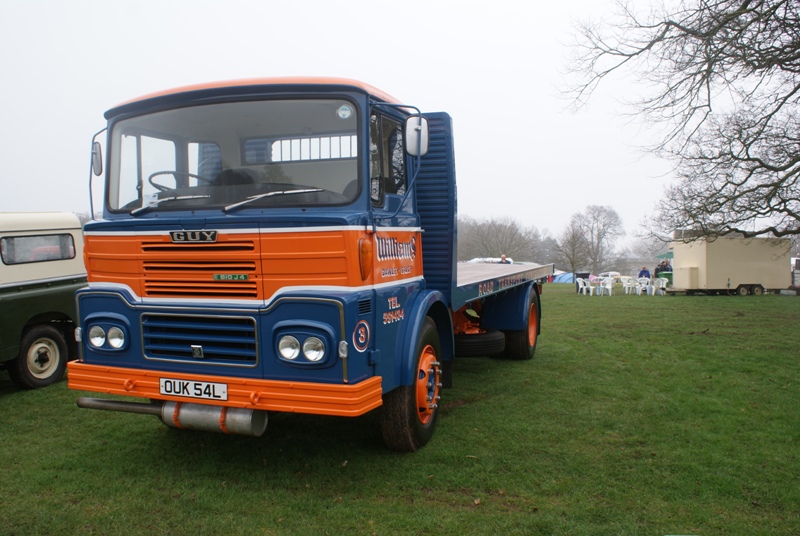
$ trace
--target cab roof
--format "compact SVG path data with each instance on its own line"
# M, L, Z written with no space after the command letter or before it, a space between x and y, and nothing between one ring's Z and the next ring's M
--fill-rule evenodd
M124 113L146 107L146 103L168 103L178 101L175 97L195 94L199 99L201 95L211 95L252 93L260 88L270 87L274 88L283 87L297 89L328 88L332 90L341 89L357 90L385 102L393 104L402 104L397 99L375 87L354 79L330 77L295 76L293 77L277 77L255 78L210 82L183 86L151 93L122 103L108 110L105 114L106 119Z

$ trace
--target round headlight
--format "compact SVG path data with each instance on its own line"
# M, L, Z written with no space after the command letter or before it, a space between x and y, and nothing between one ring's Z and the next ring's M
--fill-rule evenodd
M107 337L108 337L108 342L110 346L116 349L120 348L124 345L125 341L125 337L124 333L119 327L113 327L109 329Z
M280 354L284 359L293 360L298 357L300 350L300 345L298 341L294 336L282 336L279 342L278 348Z
M325 346L323 341L316 337L310 337L303 342L303 354L309 361L316 362L324 358L325 354Z
M89 341L92 346L99 348L103 346L105 342L106 338L106 334L102 327L98 326L92 326L89 331Z

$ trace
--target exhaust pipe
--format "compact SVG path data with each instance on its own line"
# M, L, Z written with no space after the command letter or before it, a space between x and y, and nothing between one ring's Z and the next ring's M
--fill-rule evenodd
M148 404L81 397L77 401L78 407L84 408L153 415L158 416L165 425L173 428L242 435L258 437L264 434L268 421L267 411L187 403L174 402L170 401Z

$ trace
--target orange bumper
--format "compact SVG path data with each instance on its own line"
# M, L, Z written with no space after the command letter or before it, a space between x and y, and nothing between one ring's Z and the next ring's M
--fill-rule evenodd
M354 385L341 385L303 382L264 380L153 371L94 365L73 361L68 363L68 385L70 389L159 400L166 400L281 412L288 412L353 417L362 415L382 405L381 377L374 377ZM223 383L227 385L228 398L225 402L193 398L165 395L160 393L160 378L193 381Z

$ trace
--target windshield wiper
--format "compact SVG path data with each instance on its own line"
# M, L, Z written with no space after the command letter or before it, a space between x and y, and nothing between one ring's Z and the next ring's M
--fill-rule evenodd
M249 197L242 201L224 207L223 212L229 212L257 200L268 197L280 195L284 195L317 192L324 191L320 188L304 188L306 189L285 190L269 192Z
M152 203L143 206L132 210L129 215L136 215L140 213L144 212L157 206L164 202L180 200L186 200L197 199L210 198L210 195L187 195L183 196L178 196L166 197L158 199Z

